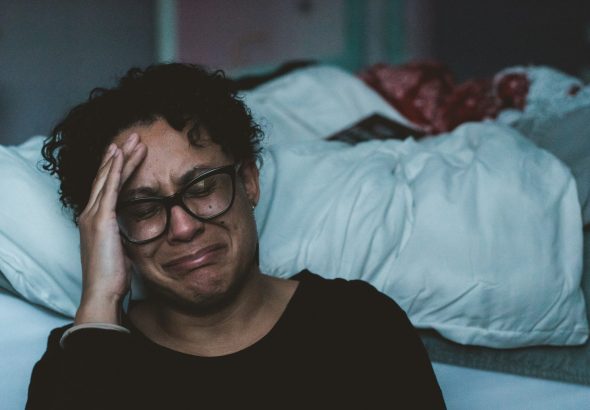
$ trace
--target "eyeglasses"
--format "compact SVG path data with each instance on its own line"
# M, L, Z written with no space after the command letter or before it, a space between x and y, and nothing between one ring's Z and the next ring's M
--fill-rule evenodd
M211 169L201 174L186 185L179 192L167 197L149 197L120 202L117 207L117 219L121 234L127 241L136 244L144 244L157 239L169 229L171 211L172 207L177 205L194 218L200 221L208 221L225 213L232 205L235 194L235 178L239 165L228 165Z

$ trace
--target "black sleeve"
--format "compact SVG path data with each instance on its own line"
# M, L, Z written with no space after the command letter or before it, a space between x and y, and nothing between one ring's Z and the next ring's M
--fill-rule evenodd
M47 350L33 369L28 391L27 410L43 410L96 409L110 409L122 407L125 403L121 401L122 376L125 370L129 335L118 331L97 329L80 329L67 336L65 350L59 344L60 338L69 326L52 330L49 336Z
M359 299L355 305L360 308L355 310L356 320L364 330L364 338L358 343L364 343L367 354L366 359L372 363L371 375L373 375L372 390L376 395L383 394L381 398L376 398L376 402L395 404L393 408L422 409L446 409L443 397L426 350L415 329L402 309L393 300L365 282L359 281L350 282L358 288L355 297Z

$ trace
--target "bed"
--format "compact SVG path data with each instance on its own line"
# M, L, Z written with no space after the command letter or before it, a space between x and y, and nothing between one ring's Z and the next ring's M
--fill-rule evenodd
M511 68L510 73L525 73L531 80L524 109L503 109L492 119L464 123L432 136L357 77L333 67L312 65L289 72L243 92L243 97L268 134L261 172L262 199L257 209L262 271L282 277L305 267L329 277L364 278L400 303L422 335L449 409L581 409L590 404L590 348L588 342L588 313L585 301L590 295L590 245L588 201L590 152L588 135L590 91L570 77L547 68ZM17 194L0 198L0 318L4 331L0 343L3 409L23 409L31 368L43 352L49 330L70 321L79 299L80 273L77 232L57 202L57 183L38 168L41 135L15 147L0 147L0 190ZM399 135L374 138L385 125L379 121L368 138L360 122L375 117L393 122ZM133 295L141 298L141 284L135 279ZM351 144L350 135L365 137L363 143ZM578 89L559 100L559 91Z

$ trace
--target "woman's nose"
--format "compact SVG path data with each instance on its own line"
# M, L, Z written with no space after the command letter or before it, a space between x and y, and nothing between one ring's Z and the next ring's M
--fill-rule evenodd
M177 205L172 207L170 211L170 217L168 235L168 239L171 241L189 241L193 239L195 235L201 233L204 228L204 223L187 213L182 207Z

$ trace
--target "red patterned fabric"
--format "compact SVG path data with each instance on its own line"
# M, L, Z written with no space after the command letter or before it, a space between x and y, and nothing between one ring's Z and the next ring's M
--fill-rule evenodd
M525 75L513 73L499 76L493 79L474 79L455 85L452 73L449 68L439 62L427 61L425 62L415 62L397 66L377 64L359 73L359 77L382 96L403 115L427 133L432 134L450 131L464 122L482 120L486 118L495 118L501 109L510 108L523 109L529 84Z

